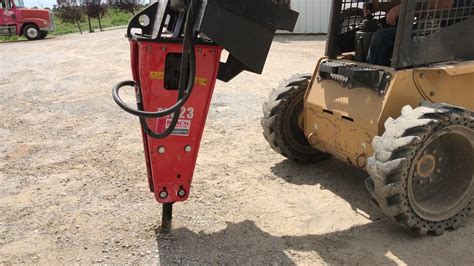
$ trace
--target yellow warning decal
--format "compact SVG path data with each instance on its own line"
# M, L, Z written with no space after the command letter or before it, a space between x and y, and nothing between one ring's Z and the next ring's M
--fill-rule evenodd
M149 77L152 80L163 80L164 78L164 72L161 72L151 71Z
M207 86L206 85L208 84L208 80L204 78L196 77L195 81L195 85Z
M151 71L149 75L150 80L164 80L164 72L152 71ZM196 77L195 80L195 85L206 86L208 83L208 79L199 77Z

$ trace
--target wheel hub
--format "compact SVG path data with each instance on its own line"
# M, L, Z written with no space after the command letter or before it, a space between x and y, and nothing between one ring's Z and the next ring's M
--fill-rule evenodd
M418 162L416 167L416 171L417 175L424 178L428 177L433 174L434 171L436 167L436 159L433 155L429 154L426 154L422 156Z
M408 196L414 211L421 217L429 221L437 222L445 220L454 216L465 208L473 198L474 194L474 167L472 162L474 161L474 130L464 126L452 125L434 134L426 140L424 145L415 157L410 172L410 178L408 184Z
M38 31L34 28L29 28L27 31L28 36L30 36L32 38L36 38L38 35Z

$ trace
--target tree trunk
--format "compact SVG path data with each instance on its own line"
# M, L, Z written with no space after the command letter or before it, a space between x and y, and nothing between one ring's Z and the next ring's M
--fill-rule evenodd
M80 34L82 34L82 30L80 26L80 24L78 20L75 20L77 25L80 32Z
M90 16L87 16L88 20L89 32L91 33L95 32L94 31L92 28Z
M101 24L101 16L100 15L97 17L98 19L100 31L103 31Z

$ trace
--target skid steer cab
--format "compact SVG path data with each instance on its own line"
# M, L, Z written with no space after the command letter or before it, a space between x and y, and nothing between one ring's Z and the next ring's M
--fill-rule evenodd
M157 201L163 204L162 230L167 233L171 228L172 204L188 198L201 139L216 80L229 81L243 71L258 73L262 72L276 30L284 30L293 31L299 13L267 0L161 0L152 4L133 18L129 24L127 34L130 44L131 64L133 80L119 83L113 88L113 98L122 109L139 118L142 131L149 185ZM136 107L129 106L120 98L119 91L125 87L134 87L136 95L137 103ZM222 49L230 53L225 63L220 61Z
M332 156L368 172L367 187L374 202L386 216L404 227L422 234L443 234L445 230L458 228L472 213L474 192L474 51L474 7L470 0L418 0L382 1L333 0L328 38L325 57L320 59L313 74L295 76L285 82L273 93L265 104L262 122L265 137L273 149L289 159L304 163L317 162Z

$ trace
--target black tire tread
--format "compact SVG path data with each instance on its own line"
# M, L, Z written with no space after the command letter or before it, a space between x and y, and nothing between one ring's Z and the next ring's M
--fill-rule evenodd
M40 31L40 35L39 39L41 40L46 38L48 36L48 32L46 31Z
M374 138L373 145L375 153L368 160L367 169L370 175L366 182L369 192L384 214L403 226L424 235L428 233L441 236L447 229L455 229L461 225L463 219L471 215L473 204L472 200L461 212L447 220L439 222L428 221L418 216L411 208L406 191L406 181L411 161L421 143L434 131L444 126L461 122L474 130L474 117L471 111L445 104L439 104L423 103L420 107L413 109L409 106L404 107L399 118L395 119L389 118L385 124L385 132L382 136Z
M22 33L24 37L28 40L37 40L41 38L41 32L38 27L34 24L28 24L24 26L23 31ZM36 28L38 32L38 36L36 38L32 38L28 36L27 32L26 34L28 28L29 28L32 27Z
M307 151L301 151L297 150L286 141L283 136L282 118L285 112L285 109L291 101L305 93L306 91L312 76L311 74L301 74L293 76L289 79L285 81L277 88L271 91L267 102L263 103L263 118L261 119L261 123L263 130L263 134L268 143L270 144L271 148L280 154L289 159L299 163L307 163L320 161L329 157L328 155L309 146Z

